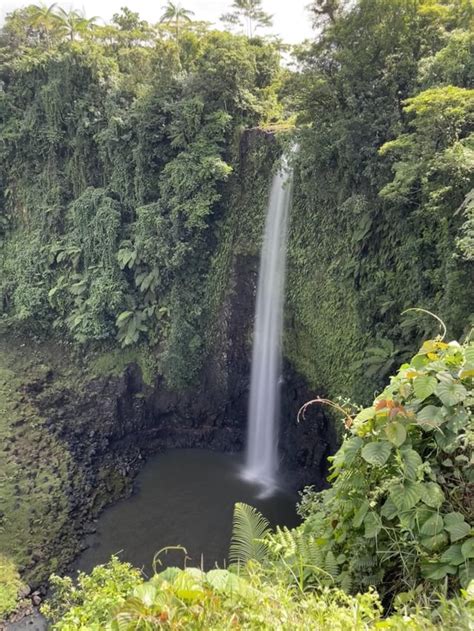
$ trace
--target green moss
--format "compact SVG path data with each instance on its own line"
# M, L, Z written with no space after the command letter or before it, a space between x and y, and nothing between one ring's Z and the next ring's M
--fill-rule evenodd
M75 537L67 535L71 532L70 508L68 492L77 476L67 444L47 429L46 419L41 416L25 388L33 384L47 384L48 375L54 374L54 383L46 385L53 394L53 388L69 388L73 384L76 388L83 373L75 363L72 355L52 342L46 344L15 337L3 328L0 337L0 553L8 556L22 572L29 583L36 584L45 580L48 574L48 557L52 556L54 543L66 535L67 543L63 552L63 558L70 556Z
M0 553L0 621L12 613L16 608L19 594L24 585L21 580L19 573L15 564L12 560Z
M127 366L131 364L136 364L140 367L144 383L148 385L153 385L157 375L157 358L158 350L154 355L154 349L143 345L134 347L120 348L114 348L92 357L88 367L88 371L92 376L121 375Z

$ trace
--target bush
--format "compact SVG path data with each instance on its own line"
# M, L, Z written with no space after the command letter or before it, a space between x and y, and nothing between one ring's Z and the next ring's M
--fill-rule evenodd
M472 535L472 485L474 478L472 469L474 344L446 343L438 339L426 341L410 363L406 363L370 407L345 420L347 435L340 449L332 459L331 476L332 488L318 493L307 491L299 508L306 521L297 531L279 530L268 538L268 546L274 557L291 567L300 568L299 574L303 583L336 585L353 592L375 585L387 596L415 589L421 584L430 584L428 591L441 584L452 590L468 585L473 576L474 539Z
M473 590L466 591L451 601L441 598L433 611L426 605L402 605L388 618L383 619L384 611L377 593L373 590L351 597L341 590L325 587L316 592L303 593L279 579L268 581L258 564L251 565L245 578L234 571L215 569L205 573L196 568L181 569L169 568L145 582L129 566L113 559L109 565L96 567L90 576L81 575L78 586L74 587L70 579L53 579L57 590L51 605L43 608L44 612L55 621L52 628L57 631L103 630L116 631L149 631L155 629L186 629L192 631L219 631L229 628L269 631L307 628L318 631L330 628L336 631L352 631L372 629L427 631L451 627L457 629L470 629L473 622Z

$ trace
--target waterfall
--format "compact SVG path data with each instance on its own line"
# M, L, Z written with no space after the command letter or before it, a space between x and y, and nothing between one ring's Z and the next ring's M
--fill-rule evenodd
M281 369L281 356L284 294L288 224L288 218L291 196L292 174L285 161L282 168L273 178L266 218L258 281L251 372L246 461L244 474L247 478L259 482L269 491L276 486L278 467L278 439L280 408L279 385Z

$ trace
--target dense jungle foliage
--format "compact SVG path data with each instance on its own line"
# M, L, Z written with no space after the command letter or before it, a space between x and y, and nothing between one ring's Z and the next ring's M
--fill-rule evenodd
M76 344L156 348L153 370L161 372L175 388L195 384L215 338L212 334L229 282L229 269L235 259L235 213L247 213L237 201L243 156L239 150L243 129L272 124L297 114L298 150L289 258L287 355L312 384L365 402L428 329L419 318L399 318L405 307L422 306L441 315L453 337L463 337L472 310L473 294L465 290L473 280L472 130L473 116L472 5L469 0L361 0L356 3L315 1L312 7L319 34L315 42L297 47L295 69L281 68L279 42L215 31L185 11L152 25L125 8L103 27L75 13L32 6L10 13L1 32L0 71L1 185L0 208L0 309L11 324L41 333L53 328ZM254 196L254 223L259 229L265 201L264 189ZM271 147L255 164L266 176L276 156ZM261 231L256 230L246 247L256 255ZM246 16L243 4L236 13ZM248 151L243 160L255 160Z
M420 336L429 334L430 319L399 315L408 307L421 306L437 313L446 323L451 336L459 338L469 329L473 303L472 196L465 200L473 185L473 122L474 104L473 9L470 1L362 0L344 11L344 2L318 2L330 12L319 16L323 30L316 42L298 51L301 70L285 88L294 108L298 111L300 146L295 179L288 291L293 321L286 344L287 354L315 384L324 385L331 396L348 395L368 403L372 394L415 347Z
M447 343L439 339L426 341L409 363L405 363L372 405L344 419L347 434L341 447L332 460L331 489L317 493L307 488L299 506L304 522L297 529L279 528L270 533L267 520L248 505L236 504L230 570L166 569L145 582L139 572L113 558L109 566L97 567L90 576L82 575L76 587L70 579L53 578L57 594L44 612L56 622L54 629L68 631L79 629L147 629L166 628L213 629L234 628L251 629L325 628L348 629L471 629L474 622L474 538L472 534L472 445L473 437L472 406L474 402L474 343ZM396 612L384 619L381 602ZM449 601L445 596L461 593Z
M239 138L242 130L277 118L281 109L275 96L282 75L277 44L206 29L201 23L187 25L178 38L164 26L156 29L125 8L107 27L80 30L80 39L70 38L53 11L40 21L33 6L10 14L2 31L0 56L1 198L0 308L14 325L42 333L52 328L79 344L116 340L124 347L143 342L160 348L160 367L174 386L195 382L205 349L212 304L219 289L214 286L213 259L221 239L216 237L224 210L221 201L232 185L224 186L239 167Z
M15 333L62 337L75 349L120 352L127 361L139 358L151 381L159 372L175 390L198 386L202 368L220 343L219 318L233 284L232 272L240 256L258 257L269 177L287 143L296 141L284 354L319 392L351 398L371 406L345 418L346 438L332 461L331 488L318 493L308 488L299 504L303 523L298 529L267 532L265 519L246 506L236 507L233 568L208 572L169 569L146 581L138 571L116 560L73 583L55 577L57 594L45 611L59 629L285 629L289 628L472 629L474 598L472 587L472 420L474 363L472 340L474 233L474 102L473 9L471 0L312 0L316 38L294 49L291 63L277 39L222 32L171 9L159 24L150 24L125 7L105 25L59 8L31 5L10 14L0 32L0 318ZM11 612L23 585L14 562L0 556L0 617ZM432 321L405 310L415 305L437 313L447 324L449 344L440 338L426 342L408 363L416 343L432 331ZM245 17L245 2L235 0L236 20Z

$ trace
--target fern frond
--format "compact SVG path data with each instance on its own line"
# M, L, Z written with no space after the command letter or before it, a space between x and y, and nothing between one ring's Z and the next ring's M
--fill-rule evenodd
M233 524L233 528L229 554L229 559L231 563L244 564L251 560L262 562L267 558L267 546L261 540L269 529L269 522L258 510L244 503L236 503L234 509Z

